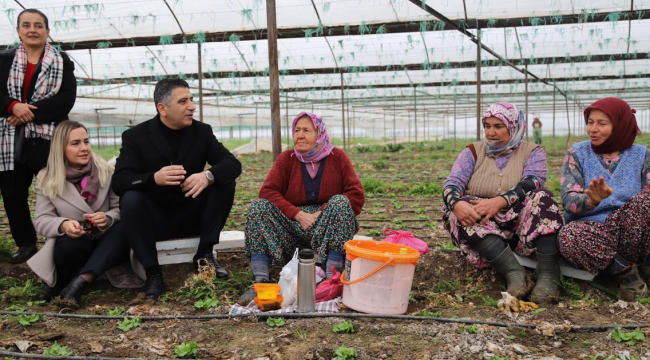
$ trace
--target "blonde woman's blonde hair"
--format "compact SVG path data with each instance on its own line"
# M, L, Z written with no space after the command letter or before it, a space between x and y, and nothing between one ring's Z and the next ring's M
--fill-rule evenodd
M76 129L81 128L88 132L85 126L75 121L66 120L61 123L55 128L50 146L50 150L46 167L39 172L37 181L37 185L43 194L52 200L65 192L66 182L66 171L67 161L65 157L65 151L68 144L68 139L71 132ZM100 156L94 154L91 147L90 152L90 159L98 169L100 187L105 187L113 172L114 168L110 165Z

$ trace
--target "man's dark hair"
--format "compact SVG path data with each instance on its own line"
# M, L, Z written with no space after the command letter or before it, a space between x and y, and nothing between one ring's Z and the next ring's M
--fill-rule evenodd
M25 13L31 13L39 15L44 19L45 24L44 24L46 29L49 30L49 21L47 17L44 13L39 10L35 9L26 9L22 11L18 14L17 21L17 28L19 28L20 24L20 17Z
M157 104L162 103L166 105L170 105L169 104L173 90L180 87L189 88L189 84L184 80L176 78L174 79L167 78L159 81L156 85L154 91L154 100L157 110Z

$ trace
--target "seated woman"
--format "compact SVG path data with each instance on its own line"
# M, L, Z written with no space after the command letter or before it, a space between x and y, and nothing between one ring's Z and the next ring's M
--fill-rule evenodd
M537 145L522 140L526 127L525 115L515 105L505 102L497 102L489 107L482 117L482 122L486 140L470 144L459 154L445 183L443 191L444 211L443 219L445 227L449 232L454 243L470 261L480 268L485 266L486 262L496 269L497 273L506 277L508 293L516 297L525 297L530 289L526 282L526 273L513 254L511 247L521 256L537 255L537 283L530 297L532 301L544 303L558 300L559 291L555 281L559 280L560 270L556 235L563 223L559 208L549 191L542 188L547 177L546 155L543 149Z
M269 263L282 267L285 258L293 254L297 246L309 247L323 259L327 258L326 269L329 278L332 265L340 271L343 261L344 242L352 239L358 228L356 216L360 214L365 201L364 191L348 157L343 150L333 147L322 118L318 115L302 112L292 122L294 149L284 151L276 160L259 193L260 199L253 201L246 216L245 239L245 250L250 259L255 282L269 282ZM252 300L256 293L250 288L239 300L239 304L246 304Z
M37 199L34 224L37 232L49 238L42 249L28 261L28 265L47 284L39 296L40 300L49 301L60 293L61 298L78 307L83 289L97 277L122 260L128 259L128 245L120 229L119 199L110 189L113 168L104 160L92 153L86 128L79 123L72 121L64 121L56 127L53 136L47 166L39 173L36 187Z
M619 284L622 297L628 301L634 301L646 290L646 283L639 274L639 268L646 280L650 279L650 261L646 261L650 250L648 235L650 231L650 191L648 187L650 176L650 151L644 146L633 143L639 131L634 112L626 102L617 98L604 98L587 107L584 112L587 133L591 140L574 144L567 152L562 168L561 186L562 200L567 224L559 233L559 245L562 256L575 266L596 274L602 271L613 276Z

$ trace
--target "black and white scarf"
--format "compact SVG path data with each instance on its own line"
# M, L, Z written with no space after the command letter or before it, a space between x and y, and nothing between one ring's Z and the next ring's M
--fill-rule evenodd
M63 75L63 60L59 51L48 43L45 47L40 66L40 73L31 75L37 77L32 98L27 100L28 105L56 95L61 87ZM14 169L14 159L15 153L14 142L16 129L24 130L26 138L40 138L51 140L55 126L54 122L47 124L35 124L33 121L17 127L10 126L6 117L0 117L0 171L10 171ZM20 44L16 50L10 71L7 85L9 96L19 101L24 102L22 97L24 80L28 61L24 45Z

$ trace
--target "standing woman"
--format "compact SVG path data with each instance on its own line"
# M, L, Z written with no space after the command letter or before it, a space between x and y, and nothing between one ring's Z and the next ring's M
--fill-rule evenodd
M556 235L563 223L559 208L553 199L550 191L543 188L547 175L546 155L543 149L537 145L522 140L526 127L525 115L515 105L507 102L497 102L489 107L482 117L482 122L486 140L472 143L459 154L444 185L443 198L445 204L443 218L445 227L450 233L453 242L470 261L480 268L488 264L507 280L507 292L516 297L524 297L530 292L526 280L526 273L513 254L513 249L521 256L537 255L538 265L536 269L537 282L530 296L532 301L545 303L557 301L559 297L558 281L560 276L559 255Z
M49 237L46 245L27 262L34 272L43 279L47 286L39 296L40 300L49 301L61 291L61 298L70 302L78 308L83 289L97 277L119 262L128 259L128 243L122 234L120 221L119 199L111 189L111 177L114 169L103 159L92 152L86 128L77 122L65 121L55 129L47 167L40 172L37 181L37 199L34 224L39 233Z
M76 96L76 81L74 75L74 65L66 54L57 50L47 42L49 31L48 19L41 11L34 9L25 9L18 15L17 32L21 42L19 47L0 52L0 94L0 188L13 239L18 247L17 252L11 256L11 263L23 263L36 252L36 234L27 201L29 189L35 175L46 165L52 136L55 126L66 119L75 102Z

